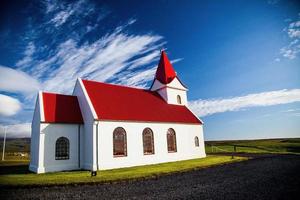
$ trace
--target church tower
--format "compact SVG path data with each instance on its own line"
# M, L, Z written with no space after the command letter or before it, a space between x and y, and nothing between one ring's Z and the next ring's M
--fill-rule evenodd
M169 104L179 105L183 105L187 106L187 89L177 76L177 74L175 71L166 54L164 51L162 51L158 67L155 76L155 78L151 87L150 90L158 92L163 99Z

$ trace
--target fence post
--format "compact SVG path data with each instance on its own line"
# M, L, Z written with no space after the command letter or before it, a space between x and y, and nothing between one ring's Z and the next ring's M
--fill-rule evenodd
M233 145L234 150L233 150L231 159L234 159L234 152L236 151L236 147L237 146Z
M3 146L2 159L3 162L5 158L5 151L6 139L6 135L7 127L4 127L4 133Z

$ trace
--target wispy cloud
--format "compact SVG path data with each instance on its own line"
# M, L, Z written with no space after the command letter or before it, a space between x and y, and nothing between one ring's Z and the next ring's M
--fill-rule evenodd
M53 1L49 1L45 2L46 8L46 13L50 15L50 17L52 13L53 17L50 19L50 23L51 23L57 28L58 28L64 24L74 15L84 17L88 15L92 12L94 11L94 9L93 4L89 2L89 4L84 0L80 0L73 3L66 5L62 2ZM72 21L73 25L79 21L75 18L76 19Z
M59 11L61 12L57 13L53 19L51 19L51 22L54 23L55 26L57 27L65 23L68 18L72 15L73 11L73 10L70 9L69 11L69 9L65 11Z
M300 21L299 19L297 20L289 23L288 27L284 28L284 32L286 32L290 40L288 45L280 49L280 53L283 57L293 60L291 59L295 59L300 52ZM280 61L279 58L276 58L275 61ZM300 14L299 12L299 16L300 18Z
M35 52L36 48L33 42L29 42L24 52L24 57L16 63L16 66L21 67L28 67L29 64L33 61L33 57L32 57Z
M28 95L31 95L32 93L37 91L40 87L40 85L38 81L26 73L22 71L13 69L8 67L0 66L0 72L1 76L0 81L0 91L16 93L20 93Z
M105 5L101 6L95 6L95 2L84 0L73 2L50 1L46 0L41 4L45 6L42 8L39 23L35 24L30 24L35 20L30 20L27 27L20 40L22 50L20 59L15 62L14 69L8 67L0 66L0 91L8 95L14 94L10 101L16 100L14 109L8 109L1 107L2 116L6 116L14 114L20 110L21 106L32 110L34 103L34 99L32 94L40 90L69 94L71 93L78 77L139 87L145 87L154 78L149 76L154 74L154 64L159 58L159 49L166 44L162 36L149 32L151 31L137 34L130 31L130 27L135 25L136 19L132 18L124 22L117 21L114 26L110 21L109 26L104 20L110 15L110 11ZM7 120L2 117L0 121L11 121L16 119ZM30 115L26 121L31 121ZM123 80L126 73L127 80ZM27 119L23 115L21 119ZM30 111L26 111L27 115Z
M0 94L0 116L11 116L17 113L21 108L21 104L18 99L16 99L12 97L6 95Z
M206 100L202 100L202 99L189 102L189 105L194 112L199 116L204 116L211 115L217 113L227 112L232 111L238 111L245 108L265 106L270 106L274 105L291 103L296 102L300 102L300 89L293 89L289 90L285 89L281 90L260 93L245 95L247 96L241 96L230 98L210 99Z
M113 32L113 33L101 38L93 43L80 45L75 40L70 39L59 45L54 56L44 60L40 60L38 64L31 68L31 74L35 77L41 79L43 78L43 88L49 91L67 93L71 92L77 77L79 77L101 81L108 81L115 82L122 77L117 74L126 70L130 74L135 74L134 70L138 67L137 63L141 64L145 66L153 61L149 56L153 58L152 53L146 54L142 54L150 46L157 46L162 38L161 36L148 34L142 35L129 35L118 32ZM52 67L54 66L58 66L54 69Z
M146 70L140 70L133 73L125 73L127 72L120 74L120 75L117 81L118 84L131 86L135 87L144 88L146 87L148 82L153 80L154 75L156 70L156 66L154 66Z
M47 18L50 18L50 23L44 23L36 31L35 35L43 36L44 32L39 30L48 30L48 32L53 33L55 37L50 39L52 42L52 48L44 50L49 45L36 45L39 41L39 36L34 38L28 42L27 47L24 52L24 57L19 60L16 64L17 67L36 79L41 83L41 90L70 94L77 78L79 77L83 78L116 83L121 83L132 86L143 87L147 84L148 79L143 79L136 71L142 67L146 71L153 71L153 62L158 60L159 56L159 50L165 43L162 36L150 33L141 34L125 33L127 28L135 23L137 19L130 19L126 22L110 31L109 30L97 39L92 42L88 41L82 42L86 33L97 28L97 25L90 26L88 20L84 20L85 22L84 27L74 26L81 21L87 13L94 13L93 18L102 19L103 15L109 13L109 11L97 14L92 3L87 4L87 0L82 0L77 2L66 5L48 1L45 2L46 12ZM57 26L63 25L77 27L79 35L70 35L63 40L55 36L56 32L51 30L51 23ZM122 81L124 72L129 81ZM134 84L132 80L138 80Z

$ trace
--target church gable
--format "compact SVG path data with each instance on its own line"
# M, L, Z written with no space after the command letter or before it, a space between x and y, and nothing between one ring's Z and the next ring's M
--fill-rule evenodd
M42 122L53 123L69 123L82 124L83 122L81 111L79 106L78 101L76 96L57 94L53 93L49 93L43 92L42 94L41 92L43 104L44 121Z

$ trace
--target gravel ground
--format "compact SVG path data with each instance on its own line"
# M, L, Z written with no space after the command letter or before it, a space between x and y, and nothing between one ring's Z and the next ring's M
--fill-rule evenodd
M0 199L97 199L196 199L290 199L299 199L300 195L300 156L292 155L273 155L257 158L252 160L220 166L177 174L169 175L155 179L109 184L86 185L41 187L31 188L0 188Z

